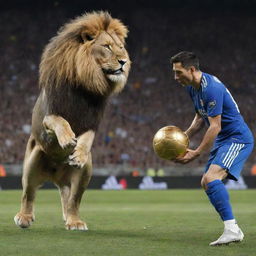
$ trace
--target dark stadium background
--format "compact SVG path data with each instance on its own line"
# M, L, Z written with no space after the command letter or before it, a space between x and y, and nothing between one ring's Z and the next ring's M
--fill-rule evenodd
M125 176L134 173L144 176L149 169L157 170L162 169L165 176L199 176L207 159L207 154L187 166L182 166L158 159L154 154L152 148L152 137L160 127L170 124L186 129L194 116L192 104L184 89L175 83L171 76L169 58L178 51L189 50L197 53L201 61L201 69L218 77L228 86L238 104L243 116L255 135L256 127L255 117L256 75L256 15L256 1L233 1L229 0L219 1L177 1L133 1L90 1L17 1L12 0L0 2L0 113L0 165L4 166L8 176L20 175L26 142L30 131L31 112L38 93L38 66L43 48L51 37L55 35L58 28L70 19L83 13L95 10L108 10L113 16L122 20L128 27L130 32L127 41L127 48L133 63L128 83L124 92L111 100L93 146L95 174ZM245 165L243 173L248 180L256 160L255 150ZM200 142L201 134L191 141L191 147L195 147Z

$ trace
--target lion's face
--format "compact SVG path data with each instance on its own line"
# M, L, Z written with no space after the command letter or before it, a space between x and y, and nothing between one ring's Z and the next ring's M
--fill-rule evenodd
M122 90L127 80L130 68L130 60L127 52L125 48L124 43L114 32L110 33L103 31L96 35L89 34L86 32L82 33L84 45L80 46L82 49L81 51L87 52L87 58L85 60L84 58L85 64L88 60L86 67L87 71L91 70L91 75L95 77L95 81L97 81L99 77L104 77L106 81L103 83L108 83L109 87L111 91L116 93ZM90 73L84 73L84 70L78 70L78 74L80 74L82 80L85 75L90 77ZM88 69L90 65L95 70Z
M46 48L41 61L40 70L40 81L43 87L45 84L51 86L52 81L50 79L54 78L54 84L60 87L63 81L67 81L71 84L82 86L91 91L98 94L107 95L120 92L123 88L127 80L130 68L130 60L124 45L126 36L128 32L126 27L118 20L111 17L108 13L100 12L95 12L90 14L86 14L65 25L55 38L53 38Z
M127 79L130 66L130 61L126 50L123 43L115 34L110 35L105 32L102 32L97 39L92 47L92 53L94 56L96 61L101 68L105 76L110 82L115 83L125 83Z

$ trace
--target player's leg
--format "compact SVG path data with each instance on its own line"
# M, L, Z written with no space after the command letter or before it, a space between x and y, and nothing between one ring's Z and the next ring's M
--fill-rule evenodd
M233 216L231 207L229 203L229 196L227 191L222 181L224 179L227 177L227 172L221 167L217 165L212 164L204 175L201 182L208 196L211 203L212 203L216 210L219 214L222 220L233 219Z
M222 182L226 177L237 180L240 174L243 165L245 161L248 157L252 150L252 144L235 144L227 144L219 148L209 168L202 178L202 184L211 202L219 214L221 218L224 222L225 229L223 235L219 239L209 245L214 245L227 244L231 242L236 242L242 240L244 236L241 230L236 223L235 219L232 212L232 208L229 199L229 195L227 190Z
M206 193L210 201L215 208L218 213L223 221L225 226L224 231L220 238L209 244L213 246L216 245L227 244L233 242L238 242L242 240L244 236L241 230L236 223L235 219L233 215L232 208L230 203L229 196L228 192L222 180L226 178L228 174L223 168L217 165L210 165L209 169L202 179L202 184L204 185Z

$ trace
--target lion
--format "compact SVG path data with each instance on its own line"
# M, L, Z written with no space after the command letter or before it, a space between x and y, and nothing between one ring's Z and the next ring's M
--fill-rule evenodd
M98 11L84 14L65 24L51 40L45 48L41 59L39 71L39 83L40 93L33 110L31 134L26 147L23 169L22 183L23 189L21 201L21 208L14 218L15 224L22 228L28 228L35 219L33 205L36 190L46 181L52 181L59 190L61 199L63 218L67 230L88 230L87 224L80 219L79 214L80 202L92 175L92 163L91 148L109 96L121 92L125 85L129 74L131 62L124 43L128 33L127 27L120 20L113 18L108 12Z

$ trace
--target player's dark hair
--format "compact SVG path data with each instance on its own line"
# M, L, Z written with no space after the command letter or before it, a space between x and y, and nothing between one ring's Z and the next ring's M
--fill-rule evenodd
M199 70L199 60L197 56L192 52L184 51L182 51L172 57L171 58L171 64L180 62L184 68L188 68L192 66L194 66L196 70Z

